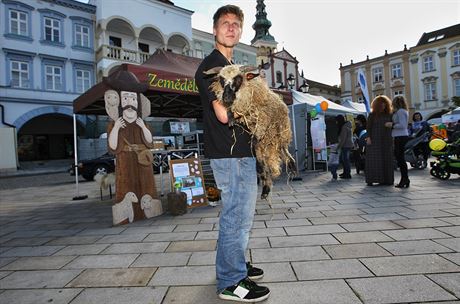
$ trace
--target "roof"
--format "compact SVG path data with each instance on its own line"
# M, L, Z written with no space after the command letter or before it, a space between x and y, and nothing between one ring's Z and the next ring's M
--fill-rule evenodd
M158 50L146 61L142 65L126 64L120 65L109 77L104 79L74 100L73 108L75 114L87 114L106 115L104 97L105 92L111 88L108 83L108 78L115 74L120 68L134 73L141 83L148 83L148 91L143 93L151 102L151 116L159 117L193 118L202 119L202 107L199 94L198 89L195 83L195 73L202 59L177 54L160 49L156 49ZM284 101L288 104L292 104L292 96L287 92L275 91L282 95Z
M446 39L457 36L460 36L460 24L457 24L452 26L441 29L431 32L427 33L423 33L416 46L418 46L427 44L444 39Z

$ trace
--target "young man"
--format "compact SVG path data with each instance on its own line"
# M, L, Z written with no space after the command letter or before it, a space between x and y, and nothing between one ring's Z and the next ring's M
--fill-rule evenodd
M209 89L212 79L205 77L203 72L215 67L228 65L232 64L233 49L238 43L241 36L244 17L240 8L233 5L226 5L217 10L213 18L213 33L215 37L215 48L211 54L205 58L197 70L195 77L198 86L203 107L204 137L205 156L210 159L215 179L218 187L221 191L222 207L219 224L219 233L216 260L217 293L221 299L245 302L258 302L267 299L270 293L267 287L259 286L251 280L263 277L263 271L245 262L245 253L254 216L257 193L256 161L252 149L250 134L241 126L235 123L231 128L228 124L228 114L226 109L223 105Z

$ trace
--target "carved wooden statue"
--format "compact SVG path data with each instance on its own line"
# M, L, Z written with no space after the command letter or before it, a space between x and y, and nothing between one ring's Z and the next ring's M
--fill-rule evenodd
M108 78L107 82L114 89L105 91L105 103L106 111L113 121L108 125L108 146L111 153L116 155L116 194L115 203L112 208L114 225L125 224L130 222L163 214L161 202L158 198L154 179L152 163L153 155L149 149L153 147L153 140L151 132L142 119L150 115L150 101L141 93L146 91L147 86L139 82L135 75L128 71L120 70Z

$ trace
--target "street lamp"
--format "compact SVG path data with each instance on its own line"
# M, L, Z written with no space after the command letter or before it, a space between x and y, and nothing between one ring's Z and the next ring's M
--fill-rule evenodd
M304 78L303 83L299 88L299 92L300 91L303 93L308 93L309 89L309 86L306 80Z
M291 73L287 79L287 82L291 90L292 90L295 84L295 79L293 75Z

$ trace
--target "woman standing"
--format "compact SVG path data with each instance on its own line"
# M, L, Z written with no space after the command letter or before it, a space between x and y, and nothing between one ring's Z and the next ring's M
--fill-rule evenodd
M338 128L338 149L340 149L340 161L343 167L343 173L339 175L340 178L347 179L351 179L350 151L353 146L352 135L352 126L351 122L345 120L344 115L337 115L336 120Z
M371 105L371 112L368 119L367 126L367 140L365 166L365 172L366 182L368 186L372 186L374 182L384 185L393 185L394 181L393 160L393 140L391 134L391 125L387 128L386 123L392 123L391 111L392 113L391 101L387 96L379 95L373 101Z
M405 188L409 187L410 183L408 176L408 170L407 165L404 154L405 150L405 145L409 139L408 134L408 109L407 104L403 96L396 96L393 100L392 107L393 105L393 111L392 122L385 123L387 124L385 125L392 128L392 136L394 139L394 152L397 163L401 173L401 178L399 183L394 187L401 188Z

